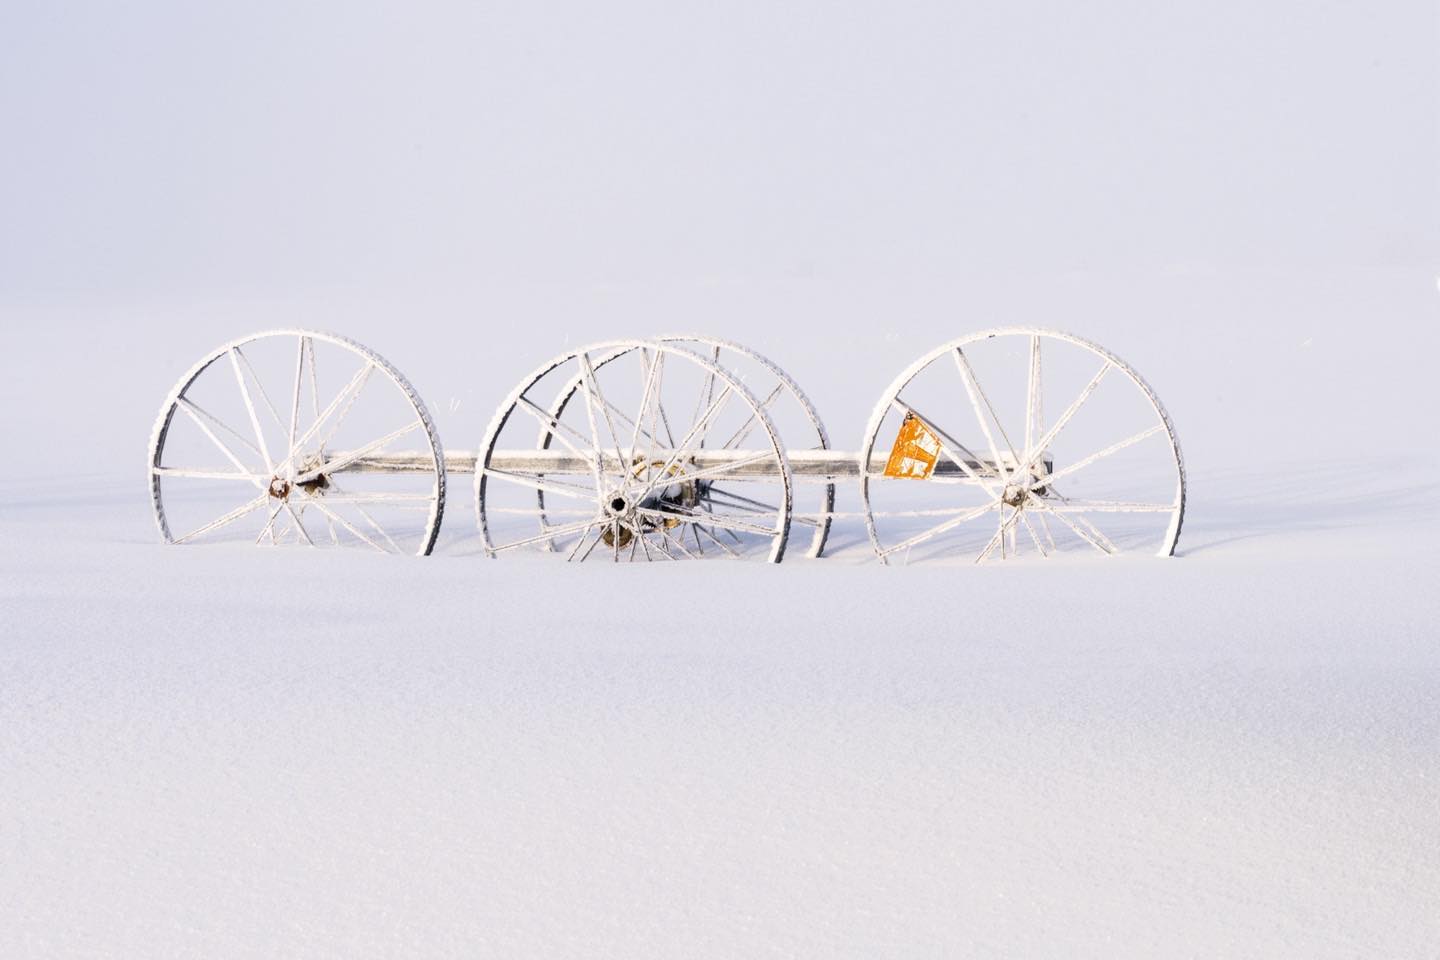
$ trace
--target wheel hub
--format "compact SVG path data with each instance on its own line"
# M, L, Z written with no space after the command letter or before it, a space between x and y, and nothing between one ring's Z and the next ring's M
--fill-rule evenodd
M648 470L663 471L669 482L659 483L642 499L635 490L622 487L611 491L601 499L602 514L611 521L601 533L601 539L607 546L623 548L629 546L636 534L677 527L683 521L672 517L663 518L640 514L641 509L659 510L674 509L689 512L697 507L703 495L703 482L685 479L685 466L680 463L667 464L661 461L637 458L633 465L632 476L636 482L644 483Z
M615 490L602 499L603 511L612 521L601 533L601 539L607 546L622 548L629 546L634 536L632 527L638 520L635 514L636 505L625 490Z
M1025 486L1011 484L1005 487L1001 498L1003 503L1013 508L1020 508L1025 504L1029 496L1029 491Z
M605 512L614 519L630 519L634 512L634 505L628 495L623 491L614 491L605 498L604 505Z

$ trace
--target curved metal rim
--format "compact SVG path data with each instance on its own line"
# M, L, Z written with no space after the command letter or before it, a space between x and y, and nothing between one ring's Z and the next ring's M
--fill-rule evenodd
M152 505L159 530L166 543L172 543L173 539L164 510L160 489L160 477L155 472L178 401L206 369L234 348L263 339L274 337L307 337L348 349L374 364L401 390L416 412L423 425L430 444L436 476L436 492L427 521L427 532L416 555L426 556L432 552L442 522L447 481L443 448L428 409L413 386L395 366L369 347L345 336L329 332L294 328L283 328L260 331L226 342L206 355L186 372L168 394L152 430L147 468L151 489Z
M641 348L660 350L682 357L713 373L748 404L768 436L780 467L780 479L783 489L783 509L778 520L768 562L779 563L783 558L791 522L793 483L785 449L771 420L752 393L729 371L693 351L655 340L623 339L593 343L575 348L553 358L522 379L496 410L477 452L474 491L478 527L483 548L490 557L496 556L489 532L484 503L486 484L486 470L500 435L522 395L552 371L583 355L603 354L607 363L628 352Z
M971 333L941 344L922 356L899 374L881 395L867 425L860 456L860 485L867 529L872 545L881 563L887 563L880 543L869 499L870 474L862 467L869 462L880 427L890 409L890 401L923 370L949 352L975 342L1005 336L1041 336L1069 343L1087 350L1112 364L1126 375L1148 400L1166 431L1177 471L1177 505L1157 555L1166 557L1174 555L1183 522L1186 503L1186 469L1178 438L1168 413L1151 387L1136 370L1108 349L1086 338L1060 330L1030 327L998 327Z
M816 409L798 383L781 367L764 355L745 345L721 338L691 334L665 334L654 339L663 342L691 342L738 353L758 363L777 378L795 398L817 433L821 449L831 449L828 433ZM832 526L835 495L835 484L831 482L823 485L822 511L806 557L817 558L822 555Z

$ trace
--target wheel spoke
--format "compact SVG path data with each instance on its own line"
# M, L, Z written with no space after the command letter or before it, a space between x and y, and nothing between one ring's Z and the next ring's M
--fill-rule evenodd
M1164 430L1164 424L1156 424L1150 428L1109 446L1080 460L1031 483L1030 489L1034 490L1048 485L1058 479L1071 475L1101 459L1144 440Z
M678 449L673 450L658 472L659 478L651 481L642 491L639 499L643 499L647 495L666 478L670 469L681 457L689 452L698 435L699 439L699 446L703 446L703 432L711 421L723 407L733 393L733 387L727 383L724 389L711 403L705 412L695 423L683 439Z
M756 455L694 471L688 471L673 475L661 482L654 483L652 487L666 486L673 482L696 481L724 475L764 461L777 459L774 451L764 451ZM770 480L775 478L765 477L759 479ZM741 480L745 479L738 477L732 479Z
M429 500L429 496L417 495L394 495L380 494L376 495L356 494L348 494L332 480L332 484L339 496L325 496L329 504L343 503L352 505L360 515L386 542L398 554L404 552L380 523L361 505L367 503L374 505L397 499L407 501L415 499ZM310 541L307 533L306 540Z
M490 477L525 486L545 492L589 502L594 502L595 495L592 491L554 480L545 480L535 477L503 471L490 467L484 467L483 472L486 477Z
M606 408L620 423L622 427L635 427L637 423L612 402L606 400ZM642 428L639 433L655 447L661 446L658 440L653 433Z
M268 494L263 494L214 520L173 541L177 544L192 540L229 524L262 507L269 499Z
M290 517L296 529L299 534L309 546L316 546L304 526L298 513L287 500L283 502L286 511Z
M702 533L723 551L732 558L736 559L740 559L740 555L718 538L707 528L702 524L696 523L692 527L698 534Z
M234 349L241 364L249 375L264 402L265 407L278 427L283 433L285 426L279 414L278 409L268 395L263 382L254 369L247 355L237 345Z
M374 364L369 364L359 384L349 396L345 403L328 427L318 443L318 448L322 456L324 451L329 445L338 432L341 426L368 384L371 374L375 368ZM299 452L298 447L295 452Z
M310 501L308 505L313 506L330 519L339 524L355 537L382 553L388 553L385 549L338 513L330 510L317 498Z
M637 422L626 414L621 408L606 398L600 398L604 401L603 409L616 418L622 427L635 427ZM564 403L557 403L557 409L562 411L576 392L581 392L584 388L584 374L582 373L570 381L565 390L562 390L560 396L564 399ZM642 428L640 432L655 446L661 446L652 431L647 431ZM562 421L558 425L568 430L583 443L588 442L583 436ZM542 411L539 416L543 424L553 418ZM597 451L604 444L600 442L597 446Z
M1061 500L1057 502L1047 502L1046 507L1050 512L1079 514L1092 513L1169 513L1178 508L1175 503L1166 504L1118 501L1099 501Z
M1022 511L1021 520L1030 538L1034 544L1039 554L1043 557L1048 557L1048 553L1042 544L1028 516L1028 513Z
M951 518L919 534L885 549L879 552L882 558L917 545L957 527L996 508L996 503L987 503L978 507L969 509L957 516Z
M286 467L288 472L293 472L293 461L299 452L330 419L343 404L344 409L328 429L324 437L318 445L321 453L353 405L354 400L364 388L376 367L373 362L368 362L355 373L347 384L291 447L286 456L276 467Z
M548 430L547 436L552 436L566 446L571 452L585 461L593 463L598 455L598 448L588 453L577 447L559 431L564 430L569 432L582 444L587 443L587 439L572 427L547 413L523 395L517 398L517 405L540 422Z
M601 391L589 355L582 352L579 357L587 398L593 398L594 405L599 407L616 452L617 464L623 465L625 461L621 453L618 435L610 415L610 408ZM597 436L597 451L600 449Z
M306 347L307 338L302 335L298 339L295 380L292 398L291 414L287 438L287 451L294 448L298 424Z
M267 470L273 472L274 464L269 454L268 449L247 382L239 361L239 347L231 347L228 353L231 365L250 420L255 433L256 440Z
M250 482L261 486L267 478L259 474L201 470L187 468L165 467L154 467L151 472L158 476L171 476L179 478L215 480L241 480Z
M1045 434L1028 456L1024 470L1031 470L1055 438L1085 403L1114 364L1108 358L1100 369L1056 422Z
M1048 544L1051 551L1056 551L1057 549L1054 538L1052 533L1045 512L1041 512L1036 517L1040 521L1041 527L1045 535L1045 539Z
M683 539L672 535L669 528L662 524L659 529L665 540L673 544L688 558L693 559L698 558L686 548L683 543Z
M889 519L900 518L933 517L950 517L976 509L973 507L952 507L928 509L885 511L872 511L872 517ZM850 514L834 512L827 515L837 518L851 516L860 516L860 514ZM986 505L990 509L995 508L995 503L991 502ZM812 516L824 516L828 514L812 514Z
M313 469L295 478L294 483L299 484L308 483L321 476L340 472L353 463L373 453L377 452L395 440L424 426L421 421L417 420L409 424L368 443L356 450L348 452Z
M339 492L334 494L323 494L325 501L330 504L371 504L408 503L427 504L434 500L434 494L406 493L363 493Z
M672 561L679 559L670 551L665 539L662 535L656 539L655 545L662 555Z
M775 514L780 512L780 506L771 504L724 490L712 484L706 490L706 496L712 498L718 495L724 497L732 502L729 506L741 508L749 508L755 511Z
M319 399L318 376L313 338L305 337L306 352L309 362L310 377L312 400L312 416L318 421L320 414Z
M1074 520L1096 538L1098 542L1113 554L1119 554L1119 549L1098 527L1091 518L1083 514L1074 514Z
M672 519L687 523L699 523L717 527L723 529L750 533L766 537L775 537L780 531L775 528L768 528L736 518L710 513L694 513L641 507L636 509L639 514L660 519Z
M995 533L976 558L974 563L979 564L985 560L1001 540L1003 533L1003 526L995 532Z
M293 527L287 515L284 527L279 529L278 533L272 532L270 539L271 545L277 545L283 541L285 537Z
M750 498L721 489L712 484L708 487L707 495L712 498L717 495L724 497L733 502L728 506L735 507L749 506L758 512L777 514L781 512L781 508L777 505ZM796 521L817 526L820 521L808 517L798 516L792 512L792 522Z
M1044 515L1053 516L1064 524L1078 537L1105 555L1111 555L1113 550L1109 549L1074 523L1071 519L1064 514L1053 511L1048 504L1033 500Z
M711 366L706 370L707 374L700 393L692 420L692 426L699 423L702 410L712 403L716 378L716 370L719 364L720 348L718 345L713 347L712 355L710 359Z
M250 470L238 457L229 446L220 440L193 408L192 404L185 397L179 397L176 402L179 407L186 412L196 424L237 469L241 473L250 474ZM257 478L253 482L260 490L265 490L267 486L263 480Z
M596 414L596 402L588 386L588 379L582 370L579 380L586 409L588 425L591 433L591 441L594 452L593 469L593 476L597 498L604 495L604 481L602 471L603 447L601 442ZM582 356L581 364L586 362Z
M967 358L962 349L957 347L954 352L955 362L962 376L968 397L993 457L997 474L1004 480L1007 473L1002 467L1000 453L989 422L992 418L1002 435L1018 470L1020 466L1018 456L988 398L981 387ZM982 403L989 413L988 417L981 407Z
M182 396L177 398L177 404L183 404L189 414L203 418L211 424L223 430L258 456L263 456L252 440L188 398Z
M548 527L543 533L516 541L495 545L490 548L492 554L540 542L568 536L585 531L596 525L597 520L592 516L585 520L559 526Z
M586 438L571 426L560 421L558 415L552 416L522 394L517 397L517 403L520 408L541 422L546 431L540 439L548 449L548 438L554 437L572 453L590 465L596 498L603 495L603 486L601 478L602 455L598 447L587 452L582 450L569 440L560 430L568 431L580 444L587 444ZM543 491L537 490L536 494L542 528L546 525L545 500ZM565 397L573 396L573 388L565 393ZM591 425L593 430L594 426L592 418Z
M1033 456L1032 444L1035 437L1035 432L1041 429L1042 406L1041 359L1041 341L1039 336L1032 334L1030 338L1029 365L1027 381L1027 403L1024 442L1026 463L1030 462Z
M590 532L598 525L598 521L592 521L586 529L582 532L570 554L567 557L567 562L574 561L581 548L588 538ZM597 543L599 538L597 535Z
M519 515L544 519L551 516L580 516L592 518L596 515L594 510L547 508L514 508L487 506L486 510L487 514Z
M599 544L603 542L603 534L604 526L601 524L597 526L595 538L580 556L578 561L583 563L587 560Z
M747 437L761 421L759 415L760 411L767 409L780 394L784 388L784 384L782 380L756 408L752 410L746 420L730 439L724 443L722 449L730 449L735 447Z
M1003 558L1004 550L1004 539L1007 532L1016 521L1021 512L1019 508L1014 509L1007 521L1004 516L1004 510L1001 506L999 524L995 534L976 558L974 562L978 564L984 561L994 550L997 545L1001 547Z
M663 405L663 390L657 393L650 429L650 434L657 439L654 441L658 447L659 428L663 427L667 440L667 447L674 448L674 437L669 420ZM666 356L665 352L657 351L654 362L661 367L661 375L662 380Z
M275 521L285 504L285 501L278 501L269 515L265 525L255 539L254 544L259 545L266 535L270 535L272 545L277 542L274 532L274 525Z
M642 423L656 390L659 367L658 362L649 359L646 350L642 347L639 352L644 373L641 401L634 421L630 449L632 453L638 447ZM645 458L646 472L644 480L648 485L651 456ZM651 443L655 442L652 434Z

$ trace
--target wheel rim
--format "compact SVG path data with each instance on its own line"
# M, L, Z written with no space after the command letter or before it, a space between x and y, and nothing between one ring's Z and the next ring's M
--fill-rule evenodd
M407 380L378 354L345 337L303 329L262 332L224 344L203 358L177 384L161 408L151 440L148 465L154 515L166 542L247 541L264 545L300 544L317 548L358 548L388 553L430 553L443 515L445 485L444 456L427 409Z
M526 547L557 551L571 560L652 561L717 557L781 560L790 526L791 479L781 440L762 405L733 374L696 353L671 344L633 340L598 344L557 357L523 381L499 409L480 447L475 484L477 515L483 548L492 556ZM743 448L723 449L720 441L738 435L749 438Z
M831 448L828 433L815 408L796 382L773 361L746 346L722 339L697 335L668 335L657 338L662 342L686 346L727 370L743 381L764 407L787 451ZM822 555L832 524L836 485L832 482L805 483L795 475L795 506L791 514L792 524L798 524L797 533L810 532L805 556L816 558Z
M1185 466L1170 418L1149 386L1133 368L1099 345L1071 334L1030 328L1005 328L979 332L939 346L898 376L882 396L868 426L862 451L861 487L869 536L881 562L962 555L979 562L1025 555L1046 556L1078 549L1110 555L1143 548L1171 556L1178 540L1185 509Z

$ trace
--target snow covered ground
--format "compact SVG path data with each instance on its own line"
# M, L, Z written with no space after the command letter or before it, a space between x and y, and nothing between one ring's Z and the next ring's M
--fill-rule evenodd
M242 956L1031 955L1430 956L1440 935L1440 674L1434 460L1374 471L1355 459L1224 470L1198 463L1181 559L1075 557L1047 563L876 567L854 520L837 528L832 559L765 564L565 565L552 556L479 557L462 485L437 557L409 558L158 544L138 471L8 480L0 536L0 652L0 952L7 956Z
M1440 466L1434 357L1440 356L1440 135L1432 5L1318 11L1311 5L732 5L710 11L637 5L469 5L437 0L400 13L383 5L202 7L8 4L0 13L0 695L0 957L1437 956L1440 939ZM771 355L806 388L840 449L857 449L872 404L898 370L942 340L1001 323L1065 328L1103 343L1144 373L1173 415L1190 469L1190 505L1178 555L879 567L855 518L839 521L825 560L569 566L546 554L481 557L466 478L456 478L437 555L425 559L159 543L140 466L154 415L175 379L207 349L258 328L334 329L375 347L417 384L448 448L474 449L499 399L542 360L581 342L691 330L736 339Z

